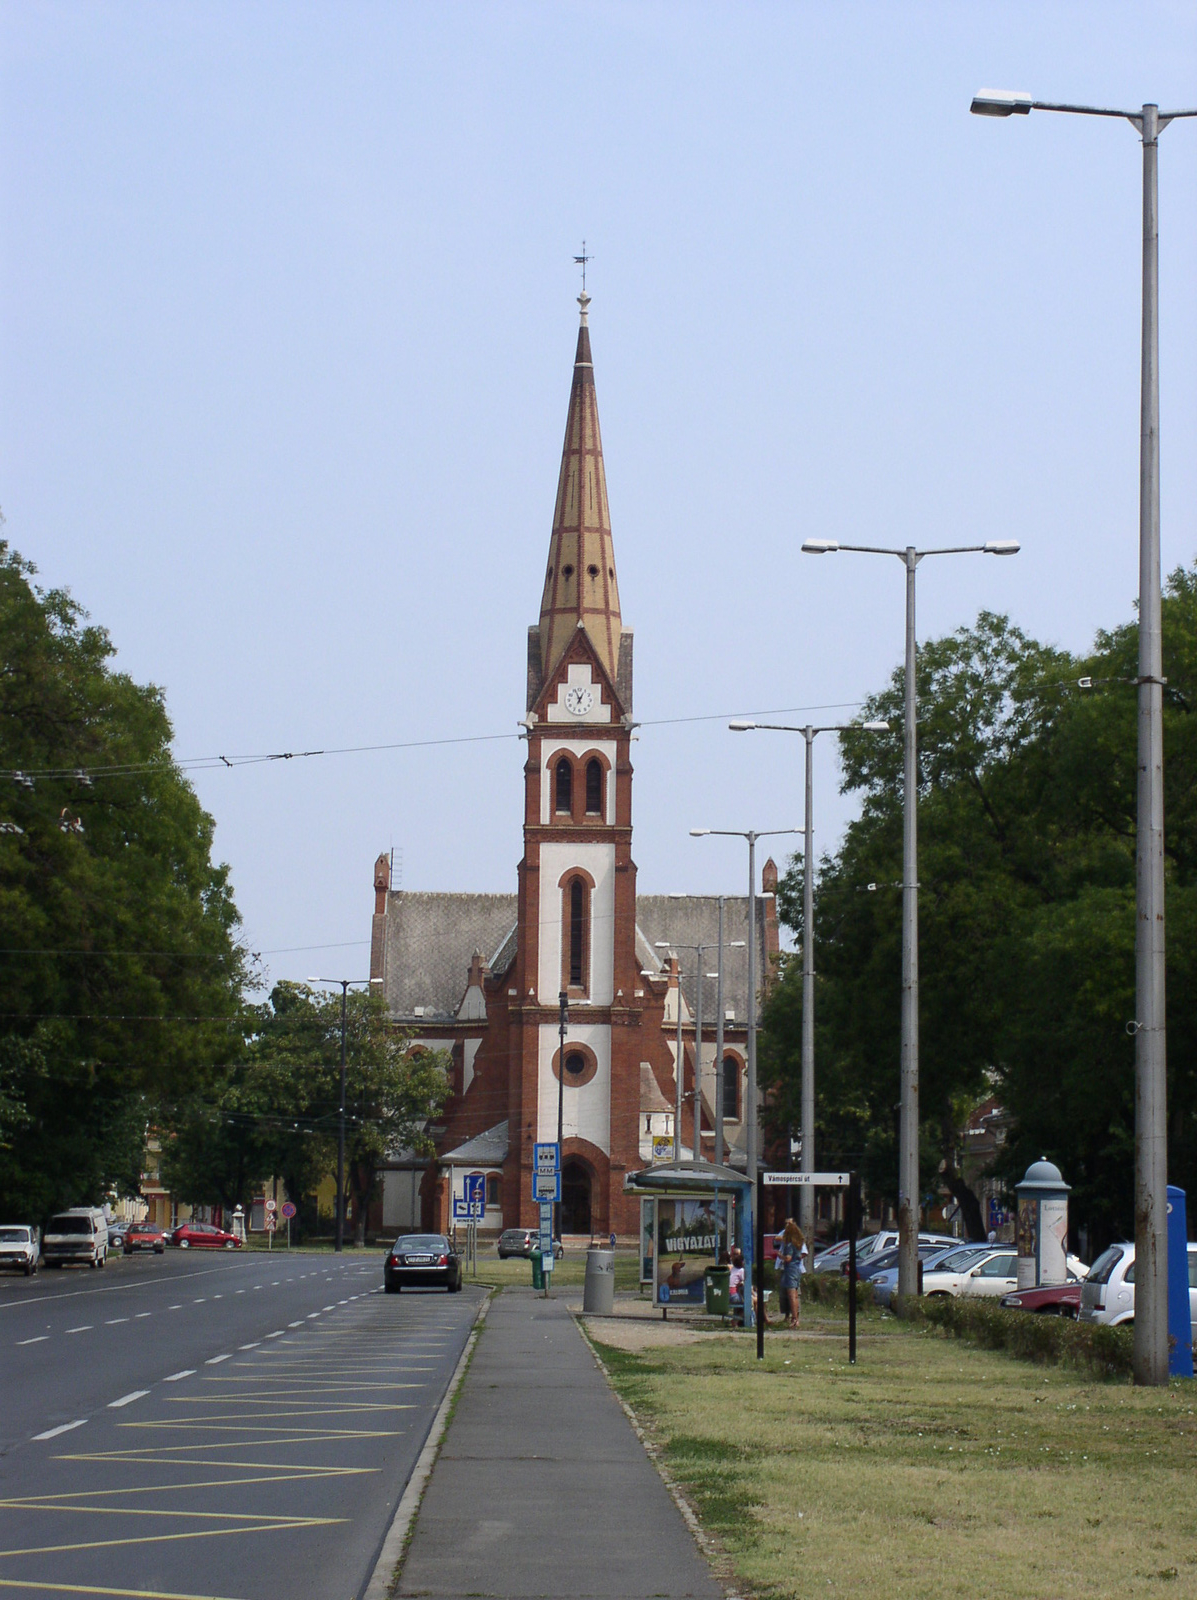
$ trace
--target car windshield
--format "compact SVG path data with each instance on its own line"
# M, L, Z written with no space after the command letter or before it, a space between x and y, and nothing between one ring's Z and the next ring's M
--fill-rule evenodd
M954 1271L959 1270L972 1260L983 1253L983 1247L968 1247L950 1251L935 1264L935 1271Z
M28 1228L22 1227L0 1227L0 1243L28 1243L30 1238L30 1232Z
M443 1236L421 1235L401 1236L396 1242L395 1249L400 1249L407 1253L434 1252L445 1252L448 1248L447 1240Z
M75 1234L90 1234L93 1230L91 1219L87 1217L73 1216L60 1216L52 1219L48 1231L52 1233L64 1235Z
M1118 1263L1122 1259L1123 1251L1122 1247L1116 1245L1108 1248L1093 1265L1088 1274L1086 1281L1095 1284L1104 1284L1108 1282L1111 1274Z
M140 1224L134 1224L128 1231L140 1234L148 1234L155 1235L160 1234L162 1230L157 1225L142 1223Z

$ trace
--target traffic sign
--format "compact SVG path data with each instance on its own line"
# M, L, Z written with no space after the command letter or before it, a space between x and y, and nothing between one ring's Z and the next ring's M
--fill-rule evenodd
M265 1229L268 1233L272 1233L277 1230L277 1216L273 1213L268 1213L265 1219Z
M267 1213L274 1213L277 1209L277 1202L272 1198L268 1198L265 1202L265 1209Z
M284 1218L288 1220L292 1219L297 1213L297 1209L294 1203L288 1201L283 1204L281 1209L281 1213Z
M534 1143L534 1161L533 1165L535 1173L556 1173L560 1168L559 1146L555 1143Z
M848 1187L851 1175L847 1172L767 1172L761 1175L763 1183L767 1186L786 1186Z
M555 1171L541 1173L533 1172L533 1199L539 1201L559 1201L561 1197L560 1173Z

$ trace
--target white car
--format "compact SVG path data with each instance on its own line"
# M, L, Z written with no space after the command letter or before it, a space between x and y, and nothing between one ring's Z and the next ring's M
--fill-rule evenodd
M37 1229L22 1225L1 1225L0 1230L0 1268L11 1268L22 1271L27 1276L34 1274L39 1264L40 1249Z
M1106 1325L1132 1324L1134 1316L1134 1283L1135 1245L1129 1241L1112 1245L1094 1262L1081 1286L1080 1321ZM1190 1318L1195 1337L1197 1337L1197 1243L1190 1242L1187 1247Z
M1017 1288L1017 1253L1011 1246L986 1249L956 1264L954 1270L924 1272L923 1288L924 1296L999 1297Z

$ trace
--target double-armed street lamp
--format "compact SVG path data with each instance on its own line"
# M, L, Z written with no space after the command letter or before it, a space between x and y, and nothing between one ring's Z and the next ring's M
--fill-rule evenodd
M1015 555L1021 546L1015 540L990 541L979 545L925 549L863 546L822 539L808 539L802 543L802 553L819 555L847 551L895 556L904 563L906 575L906 615L904 691L903 915L902 926L901 1092L899 1140L899 1295L918 1294L919 1171L918 1082L918 945L916 653L915 602L917 565L925 557L961 553L983 553L1000 556Z
M694 1112L692 1151L694 1161L701 1161L701 1098L704 976L718 979L717 1003L720 1010L717 1031L717 1065L716 1097L718 1101L722 1048L722 928L723 902L720 896L718 941L696 944L665 940L655 941L655 948L672 951L687 950L696 954L695 1061L693 1100ZM679 958L678 966L676 1067L675 1096L674 1161L681 1159L681 1127L683 1100L682 1086L684 1061L682 1031L682 1008L681 967ZM716 1164L722 1164L722 1118L720 1102L716 1109ZM718 949L718 973L704 974L704 953ZM732 941L731 948L743 947L744 941Z
M801 1070L801 1172L814 1172L815 1162L814 910L813 905L814 861L813 834L813 746L815 737L822 732L842 733L859 729L870 732L889 732L889 723L882 721L837 725L796 727L737 720L729 723L730 731L780 731L803 734L805 744L805 812L803 890L803 1006ZM815 1196L813 1188L808 1185L799 1189L799 1224L814 1248Z
M342 1252L344 1231L344 1200L346 1065L347 991L350 986L367 986L382 985L383 979L352 980L311 977L306 982L315 985L340 986L342 992L340 1034L339 1105L336 1218L334 1249L337 1253Z
M1143 150L1139 595L1136 952L1135 1238L1136 1242L1136 1305L1133 1366L1135 1383L1156 1385L1168 1382L1166 1217L1167 1180L1165 984L1165 897L1163 808L1162 635L1159 486L1158 135L1172 120L1197 117L1197 109L1162 111L1150 102L1135 111L1037 101L1027 94L985 89L972 99L973 114L1003 118L1039 110L1128 120L1140 134Z

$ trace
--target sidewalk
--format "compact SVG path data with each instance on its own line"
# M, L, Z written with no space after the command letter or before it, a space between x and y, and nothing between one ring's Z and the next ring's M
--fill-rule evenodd
M454 1600L469 1596L506 1600L665 1597L672 1600L723 1600L723 1590L711 1573L682 1517L601 1374L562 1299L545 1300L526 1290L507 1290L495 1296L418 1516L396 1595Z

